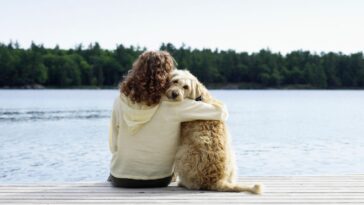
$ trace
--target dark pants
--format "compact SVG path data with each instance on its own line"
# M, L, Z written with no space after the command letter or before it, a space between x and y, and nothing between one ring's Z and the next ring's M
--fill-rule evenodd
M172 176L167 177L165 178L149 180L141 180L122 178L117 178L113 176L112 177L111 173L108 179L114 187L134 188L145 188L162 187L166 187L170 184L172 177Z

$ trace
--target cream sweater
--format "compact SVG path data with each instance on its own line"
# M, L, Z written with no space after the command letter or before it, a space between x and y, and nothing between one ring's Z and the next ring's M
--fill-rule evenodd
M134 179L157 179L166 177L172 175L174 160L179 140L180 127L180 123L185 121L202 120L227 120L227 111L225 107L222 103L215 101L213 105L187 99L180 102L173 102L169 101L165 98L157 105L153 107L132 103L125 95L120 95L115 100L113 107L110 130L109 144L112 155L111 166L111 173L114 177Z

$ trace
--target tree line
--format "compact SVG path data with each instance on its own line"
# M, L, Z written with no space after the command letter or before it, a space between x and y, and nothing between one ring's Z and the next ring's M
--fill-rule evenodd
M180 69L188 69L204 83L212 86L225 87L230 85L236 88L311 88L326 89L349 88L364 88L364 62L363 53L344 54L331 52L319 54L301 50L291 52L284 55L272 52L266 48L254 53L242 52L231 50L192 49L183 45L178 48L170 43L163 43L159 49L169 51L177 62ZM11 42L7 44L0 43L0 87L20 87L28 85L42 85L48 87L70 87L91 86L95 87L116 86L131 67L133 62L145 49L140 47L117 45L114 50L102 49L98 43L93 43L85 47L81 44L71 49L60 49L58 45L54 48L46 48L42 45L32 43L29 48L20 48L18 43Z

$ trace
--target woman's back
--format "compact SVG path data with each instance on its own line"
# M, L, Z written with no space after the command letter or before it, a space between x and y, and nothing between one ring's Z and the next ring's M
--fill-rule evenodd
M111 174L116 177L134 179L158 179L172 175L174 160L179 140L180 128L180 123L184 121L188 121L200 119L213 120L223 120L227 118L226 110L220 104L212 105L201 102L186 100L179 102L171 102L166 99L162 100L159 104L152 107L145 106L133 103L126 97L122 95L115 100L113 112L113 117L110 147L113 154L111 165Z

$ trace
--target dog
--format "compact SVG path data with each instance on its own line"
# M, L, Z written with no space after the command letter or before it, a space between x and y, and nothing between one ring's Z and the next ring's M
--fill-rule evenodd
M235 175L236 171L235 162L230 146L227 129L224 122L215 120L196 120L198 121L183 122L181 128L180 145L177 152L175 162L175 173L178 177L178 185L192 190L207 190L229 192L249 192L255 194L261 194L261 185L257 184L251 187L247 186L243 186L235 183ZM166 94L169 99L176 101L180 101L186 98L197 100L212 104L217 102L210 94L204 85L194 76L188 70L174 70L171 76L171 86L167 89Z

